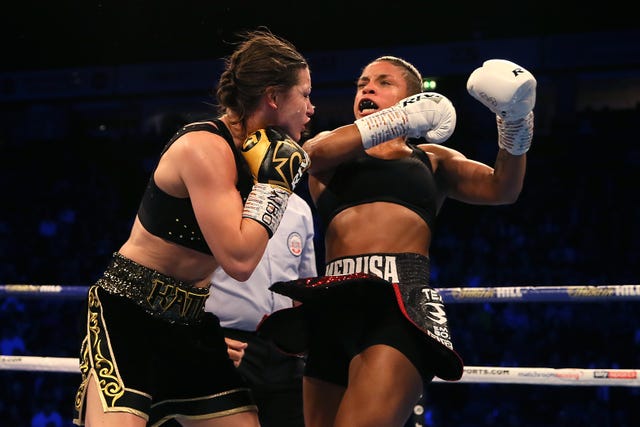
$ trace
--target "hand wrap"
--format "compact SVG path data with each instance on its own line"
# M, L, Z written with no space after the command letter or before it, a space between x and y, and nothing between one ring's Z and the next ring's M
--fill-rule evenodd
M534 125L534 114L531 110L525 117L514 121L508 121L504 120L498 115L496 115L498 134L498 143L499 147L506 150L511 154L516 156L524 154L529 150L532 141Z
M262 183L256 183L249 194L243 208L243 217L252 219L258 222L266 228L270 239L277 229L280 223L286 208L290 194L287 190L268 184Z

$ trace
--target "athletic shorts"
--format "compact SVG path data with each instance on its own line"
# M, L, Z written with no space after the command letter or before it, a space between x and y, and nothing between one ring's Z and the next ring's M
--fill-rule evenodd
M87 304L86 335L81 345L80 364L82 380L75 399L74 424L84 425L86 392L90 374L98 386L105 412L128 412L146 419L149 426L157 426L177 415L198 419L211 418L257 409L249 389L228 356L223 334L217 316L202 310L209 290L194 288L135 263L116 253L105 273L97 283L89 288Z
M438 292L429 286L429 259L421 255L409 253L392 254L370 254L334 259L326 265L326 276L274 283L269 289L302 302L302 306L281 310L268 317L259 327L259 332L273 339L285 352L307 352L307 361L305 375L346 386L348 374L348 365L353 357L372 345L385 344L397 349L413 363L426 383L435 376L452 381L460 379L463 371L463 362L459 355L454 351L443 302Z
M305 315L308 320L310 337L305 372L305 376L316 378L346 387L348 383L349 364L353 358L367 348L377 344L383 344L395 348L408 358L420 373L425 383L430 382L434 376L432 362L423 347L424 335L405 319L394 300L381 294L380 297L369 298L366 305L350 300L337 301L331 304L330 310L320 307L305 307Z

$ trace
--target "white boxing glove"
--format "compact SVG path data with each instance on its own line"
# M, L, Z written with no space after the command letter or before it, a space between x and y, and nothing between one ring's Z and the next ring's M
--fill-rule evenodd
M434 143L441 143L447 140L453 133L456 123L456 111L449 99L442 95L434 92L424 92L405 98L393 106L356 120L354 123L360 131L363 147L367 149L400 136L414 138L424 138L428 141Z
M476 69L469 77L467 83L467 89L470 94L493 112L505 120L514 121L525 117L535 107L537 82L533 75L522 67L512 62L501 59L492 59L484 62L482 67Z
M498 145L513 155L522 155L529 150L533 136L534 108L536 100L537 81L530 72L513 62L501 59L492 59L484 62L482 67L476 69L470 76L467 82L467 89L470 95L487 107L496 114L498 131Z

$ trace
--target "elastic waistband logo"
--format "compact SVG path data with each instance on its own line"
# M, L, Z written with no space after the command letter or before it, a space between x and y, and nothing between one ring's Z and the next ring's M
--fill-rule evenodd
M333 261L326 266L325 275L332 276L336 276L360 273L372 274L393 283L398 283L399 279L396 261L396 256L380 255L368 255L349 258L344 258Z
M187 318L196 318L198 313L201 311L206 299L206 295L201 295L189 292L174 285L165 283L155 278L152 283L152 288L147 297L147 301L151 308L159 313L163 313L172 310L176 310L180 317Z

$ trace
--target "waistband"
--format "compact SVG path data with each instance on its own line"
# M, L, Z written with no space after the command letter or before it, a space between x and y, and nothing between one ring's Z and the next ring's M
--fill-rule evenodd
M416 284L425 284L429 282L430 268L430 262L429 258L423 255L414 253L373 253L354 256L337 258L327 263L325 269L325 276L340 276L361 273L371 274L393 283Z
M209 295L209 288L199 288L190 283L181 281L139 264L115 252L111 261L102 276L95 284L112 294L124 297L132 301L151 315L171 323L186 324L196 323L204 312L205 302Z

